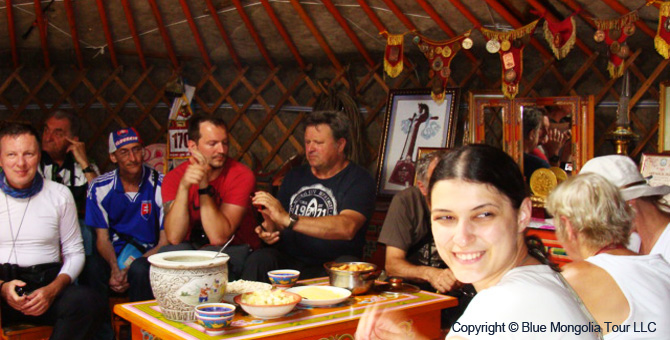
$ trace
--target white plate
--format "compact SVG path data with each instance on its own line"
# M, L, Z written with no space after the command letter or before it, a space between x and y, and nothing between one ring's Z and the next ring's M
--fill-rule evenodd
M300 304L302 305L315 307L322 306L328 306L337 304L343 302L351 296L351 291L344 288L329 286L308 285L310 286L300 286L287 289L286 291L290 292L295 293L302 296L303 298ZM326 290L336 294L340 295L340 297L332 299L310 299L306 298L299 292L309 288L317 288Z

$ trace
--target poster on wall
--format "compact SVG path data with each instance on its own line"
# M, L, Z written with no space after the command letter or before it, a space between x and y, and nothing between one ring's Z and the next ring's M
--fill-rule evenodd
M391 90L387 101L384 131L378 164L377 179L377 194L382 195L391 195L413 184L414 180L415 165L420 147L432 147L436 148L453 147L454 142L457 113L455 109L458 104L458 88L447 88L445 94L444 101L438 104L432 99L430 89L413 89Z

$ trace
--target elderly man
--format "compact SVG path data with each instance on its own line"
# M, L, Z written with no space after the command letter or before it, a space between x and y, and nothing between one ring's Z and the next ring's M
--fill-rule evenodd
M265 221L255 230L267 244L277 243L275 247L264 248L251 254L243 278L267 281L266 271L279 268L293 268L301 271L301 279L326 275L323 264L329 261L357 261L362 257L368 221L374 209L375 193L374 180L365 169L349 161L347 157L350 138L350 123L342 113L333 111L312 112L306 120L304 137L307 164L290 171L282 182L277 198L266 192L256 192L252 204L262 207L260 211Z
M87 287L71 285L82 269L84 262L84 253L74 200L67 187L49 180L45 180L37 174L40 157L40 146L37 134L30 126L9 123L0 130L0 167L4 168L0 175L0 224L5 229L0 235L0 257L7 262L2 265L2 279L0 286L3 325L23 322L53 325L54 329L51 339L90 339L97 329L105 306L100 297Z
M431 231L429 203L427 198L429 179L439 158L439 153L435 152L428 155L417 161L416 170L416 185L403 190L394 196L389 207L379 238L379 242L386 244L386 271L389 276L398 276L424 283L421 288L437 290L443 293L451 290L457 282L452 272L446 266L437 252Z
M232 243L224 250L231 258L229 265L229 276L234 279L239 277L250 250L260 246L260 240L254 232L255 221L251 211L250 196L255 189L255 177L252 171L244 165L228 157L228 131L222 119L196 116L190 119L188 131L189 138L188 145L192 157L168 173L164 180L162 193L165 204L165 228L167 239L171 245L163 250L218 249L234 236Z
M86 223L95 228L97 237L96 246L98 252L104 261L97 257L99 268L105 269L96 276L98 286L106 293L110 287L114 292L123 292L127 290L131 301L154 299L149 279L149 271L150 265L146 258L155 253L161 247L168 244L162 227L163 215L161 193L161 185L163 176L154 169L144 163L142 142L137 132L133 127L112 132L109 136L109 154L111 161L117 165L117 169L101 175L92 182L88 193L86 209Z
M632 159L626 156L616 155L609 155L594 158L586 162L579 173L595 173L604 177L618 187L624 200L634 209L633 229L639 234L641 243L639 249L632 249L642 254L662 254L666 260L670 260L670 208L662 197L670 193L670 185L650 186L645 179L639 172L637 166Z
M42 157L40 165L40 170L45 178L68 186L74 197L81 217L83 217L86 195L89 183L98 176L98 168L89 163L86 152L85 144L79 140L78 134L80 129L79 119L70 112L60 110L56 110L49 115L45 121L42 137Z

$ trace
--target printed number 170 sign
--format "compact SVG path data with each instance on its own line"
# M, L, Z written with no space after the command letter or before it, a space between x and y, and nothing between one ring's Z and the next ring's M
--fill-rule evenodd
M187 158L190 156L187 143L188 139L188 122L183 120L177 121L171 120L169 124L168 135L168 148L169 146L168 154L170 158Z

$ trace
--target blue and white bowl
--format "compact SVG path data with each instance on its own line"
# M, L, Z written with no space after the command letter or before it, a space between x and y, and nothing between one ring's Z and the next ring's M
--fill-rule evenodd
M276 287L280 287L285 288L292 287L297 281L299 277L300 273L299 271L290 269L282 269L278 270L268 271L268 276L271 284Z
M204 304L201 304L195 307L195 314L205 317L223 317L230 316L234 315L236 307L233 305L226 303L208 303Z

